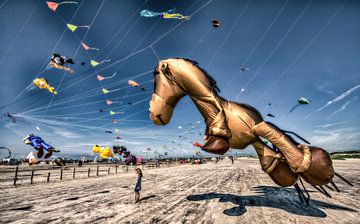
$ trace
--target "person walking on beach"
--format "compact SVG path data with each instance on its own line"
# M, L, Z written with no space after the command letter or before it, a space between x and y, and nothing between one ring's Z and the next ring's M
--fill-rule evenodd
M140 198L141 185L142 175L143 177L142 170L140 168L136 168L135 171L137 175L134 191L134 203L135 203L139 202Z

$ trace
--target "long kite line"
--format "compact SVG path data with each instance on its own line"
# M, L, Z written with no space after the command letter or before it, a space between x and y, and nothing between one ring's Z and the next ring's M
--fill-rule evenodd
M251 57L255 51L261 43L265 38L273 26L275 24L285 8L289 0L286 0L282 6L279 10L274 18L270 24L257 42L251 50L241 65L236 69L235 73L228 83L226 85L224 89L226 90L224 91L228 90L231 84L235 82L234 81L237 77L239 73L238 73L242 67L246 66L246 65L248 61Z
M340 12L346 4L348 1L349 0L345 0L343 3L337 10L329 19L314 37L299 53L295 58L277 77L275 81L271 83L271 84L263 93L263 94L259 96L256 100L256 102L263 98L268 92L271 89L275 86L278 82L289 70L301 57L306 51L318 38L322 33L331 23Z
M268 62L275 53L281 46L284 41L285 41L289 34L295 27L300 20L306 12L312 3L314 1L312 0L310 1L309 1L305 8L302 11L295 21L291 26L285 33L275 47L263 62L250 79L243 88L246 89L251 82L252 82L262 69ZM237 100L239 96L240 96L242 92L241 92L236 96L235 100Z
M151 50L153 50L155 55L158 57L158 56L153 48L153 45L160 41L162 39L167 35L170 33L180 25L183 23L180 23L178 24L170 30L161 36L150 45L145 48L151 48ZM135 52L132 52L134 53L129 55L129 56L121 59L117 61L117 63L126 59L130 56L135 55L135 54L141 52L139 51ZM203 8L212 1L209 1L200 8L193 13L193 15L200 11ZM49 103L47 107L47 108L49 107L51 103ZM141 49L144 50L146 49Z

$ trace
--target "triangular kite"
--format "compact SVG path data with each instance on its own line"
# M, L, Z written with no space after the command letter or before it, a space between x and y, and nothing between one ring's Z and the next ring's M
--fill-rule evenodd
M104 60L100 62L94 61L96 60L91 60L90 63L93 67L97 67L96 66L105 62L109 62L112 60L108 59L106 60Z
M89 28L89 26L88 25L78 26L71 24L67 24L67 27L73 32L75 32L77 28Z
M81 43L84 49L87 50L95 50L99 51L99 49L97 48L93 48L84 43Z
M109 114L112 115L116 115L117 113L110 110Z
M97 75L97 79L100 81L104 80L106 78L100 75Z
M110 92L110 91L104 88L102 90L104 94L106 94Z
M114 102L110 100L106 100L106 104L109 105L113 104Z
M46 2L48 6L51 10L55 12L57 8L60 4L66 4L68 3L73 4L77 4L77 2L71 1L66 1L58 3L54 2L46 1L48 2Z
M115 130L114 128L115 132L120 132L120 130L115 128Z

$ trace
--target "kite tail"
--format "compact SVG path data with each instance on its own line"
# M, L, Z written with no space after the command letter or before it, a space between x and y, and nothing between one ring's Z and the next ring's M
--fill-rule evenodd
M55 95L57 95L57 90L56 92L54 87L49 87L48 90Z
M288 113L290 113L296 109L300 104L296 104Z
M110 59L105 59L107 60L103 60L98 63L101 64L106 62L110 62L112 60Z
M66 3L73 4L77 4L77 2L73 1L66 1L58 3L58 5L63 4L68 4Z
M90 27L90 25L84 25L80 26L76 26L81 28L85 28L89 29Z
M110 79L115 77L116 75L116 71L113 75L103 78L106 79ZM101 61L100 63L102 63ZM109 61L110 61L110 60L109 59Z

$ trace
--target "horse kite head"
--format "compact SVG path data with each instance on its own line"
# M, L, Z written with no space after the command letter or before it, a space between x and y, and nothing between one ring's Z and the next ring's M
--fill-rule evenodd
M206 71L199 67L197 62L188 59L178 58L171 58L159 61L159 62L154 71L154 90L150 104L150 117L153 122L158 125L166 125L171 119L173 111L180 99L186 95L194 96L205 88L217 92L218 89L214 80Z

